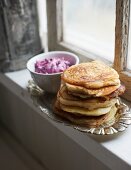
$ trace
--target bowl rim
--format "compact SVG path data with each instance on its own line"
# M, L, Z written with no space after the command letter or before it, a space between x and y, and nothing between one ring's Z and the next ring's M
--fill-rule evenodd
M59 54L57 53L61 54L59 53L68 54L75 58L76 62L74 65L80 64L79 63L79 57L75 54L71 52L63 51L48 51L50 52L46 52L38 54L32 57L28 60L26 64L26 68L32 73L39 75L44 75L49 76L54 75L58 75L64 72L53 73L47 74L42 73L38 73L34 71L33 71L29 68L29 64L31 61L32 60L35 58L37 58L39 56L45 56L49 54Z

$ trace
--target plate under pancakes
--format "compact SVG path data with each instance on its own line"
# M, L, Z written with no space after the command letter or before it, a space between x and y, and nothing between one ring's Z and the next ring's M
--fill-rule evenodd
M120 84L119 76L117 72L115 70L101 62L97 61L95 61L91 62L83 63L69 67L68 69L63 72L62 76L62 80L67 83L80 86L91 89L97 89L102 87L111 86L116 86Z
M81 119L77 120L75 117L75 121L77 123L73 123L74 121L72 120L71 122L71 119L74 119L74 116L70 118L67 119L67 117L64 118L64 113L62 116L61 114L65 111L59 110L58 111L59 108L54 107L54 103L55 97L50 94L43 92L31 79L28 83L28 92L30 93L31 97L31 98L37 107L41 110L41 114L43 115L44 114L45 115L54 121L63 125L72 127L73 128L84 133L89 133L97 135L110 135L115 134L119 132L120 133L126 130L127 128L131 123L131 115L130 108L118 98L117 112L113 119L108 119L108 121L105 119L104 118L105 115L100 116L95 119L95 121L91 120L93 117L90 117L90 120L84 120L84 116L80 117ZM98 121L98 124L96 121L101 117L103 117L104 121ZM88 122L90 121L91 123Z

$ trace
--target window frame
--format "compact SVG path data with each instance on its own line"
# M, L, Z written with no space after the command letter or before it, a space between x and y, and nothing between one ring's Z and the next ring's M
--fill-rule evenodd
M126 92L124 93L123 97L131 101L131 73L126 70L127 54L128 50L128 46L129 26L129 17L130 9L129 11L130 4L130 0L116 0L116 13L115 34L115 51L114 62L112 63L101 57L90 52L88 52L79 48L74 45L64 42L63 41L62 36L63 38L62 25L62 0L46 0L47 10L47 19L48 39L48 50L51 51L68 51L72 52L76 54L80 57L80 62L90 61L93 60L97 59L101 59L106 63L113 66L118 72L120 76L121 81L125 84L126 88Z
M118 72L120 76L120 80L123 82L126 87L126 90L123 96L125 98L130 101L131 101L131 74L127 69L127 64L128 46L129 30L129 26L130 8L130 0L116 0L116 21L115 38L115 54L114 63L114 67Z

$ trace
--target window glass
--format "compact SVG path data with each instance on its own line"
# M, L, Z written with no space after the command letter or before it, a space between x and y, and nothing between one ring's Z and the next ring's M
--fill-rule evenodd
M47 36L46 38L47 34L47 23L46 8L46 0L37 0L38 15L39 19L38 17L39 21L39 32L41 40L42 45L45 50L46 50L47 46Z
M113 61L114 57L115 35L115 11L116 1L114 0L63 0L63 41L72 44L81 48L82 49L98 55L99 56L103 57L111 61Z

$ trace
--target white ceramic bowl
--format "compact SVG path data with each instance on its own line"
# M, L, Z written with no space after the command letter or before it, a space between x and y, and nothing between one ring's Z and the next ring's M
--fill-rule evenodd
M55 58L59 58L64 57L64 59L69 61L71 64L72 65L78 64L79 63L79 59L78 56L72 53L64 51L54 51L50 52L42 53L33 57L29 60L28 60L27 64L27 68L31 74L32 77L35 83L42 89L48 92L53 93L57 93L58 89L59 90L61 79L61 72L59 73L46 74L40 73L35 72L35 65L36 61L42 60L46 58L46 59Z

